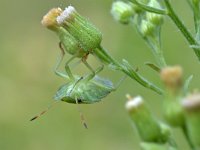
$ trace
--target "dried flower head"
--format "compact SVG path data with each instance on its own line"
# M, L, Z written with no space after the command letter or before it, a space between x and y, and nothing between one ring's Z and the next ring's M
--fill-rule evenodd
M57 24L56 18L62 13L62 9L60 8L55 8L51 9L43 18L41 22L42 24L42 25L53 30L57 27L58 27L58 22Z
M179 66L174 66L170 67L166 67L161 70L160 75L161 79L164 83L166 87L170 89L175 90L179 89L182 85L182 77L183 73L182 72L182 68Z

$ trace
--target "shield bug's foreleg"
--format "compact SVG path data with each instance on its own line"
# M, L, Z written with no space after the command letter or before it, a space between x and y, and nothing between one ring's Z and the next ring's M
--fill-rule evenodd
M59 42L59 46L61 50L61 53L57 63L55 67L55 71L54 69L55 74L61 77L66 78L68 79L69 77L65 74L59 71L58 70L58 69L60 66L65 54L64 50L61 45L61 42Z
M68 75L70 79L75 80L75 79L70 69L69 64L73 59L77 57L76 55L72 56L65 64L65 69L67 73L67 75Z
M75 79L69 67L69 63L75 58L79 55L77 54L73 55L65 64L65 68L66 72L70 79L74 80ZM62 44L60 41L59 45L61 52L62 56L60 57L62 57L58 65L60 65L61 62L64 56L65 52L63 46L62 48ZM60 72L59 74L61 75Z

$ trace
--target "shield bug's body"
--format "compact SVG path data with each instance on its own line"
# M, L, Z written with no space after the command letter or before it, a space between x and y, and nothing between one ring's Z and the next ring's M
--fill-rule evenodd
M60 87L54 97L55 100L59 100L70 103L76 103L89 104L101 101L101 99L105 97L111 92L115 90L115 88L110 80L102 78L98 76L95 76L95 77L88 81L88 79L86 78L82 79L78 77L77 78L75 81L71 81L67 83Z

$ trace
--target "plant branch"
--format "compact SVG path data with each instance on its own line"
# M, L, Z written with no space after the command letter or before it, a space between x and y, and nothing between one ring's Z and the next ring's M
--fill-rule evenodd
M196 149L193 144L189 137L188 132L186 126L183 126L182 129L186 139L189 145L192 150L196 150Z
M120 70L121 71L145 87L150 89L158 93L159 94L163 94L163 91L155 85L154 84L150 82L139 74L140 73L136 73L138 72L132 68L126 60L122 60L124 61L121 63L120 63L113 58L104 48L100 46L97 50L96 48L95 51L94 55L95 55L103 61L104 63L112 65L116 70Z
M171 6L170 2L168 1L170 0L164 0L166 6L168 11L167 14L173 21L176 25L187 40L192 47L195 53L199 60L200 62L200 47L199 43L195 40L191 34L187 29L185 26L176 14Z
M163 15L166 15L167 13L167 11L163 9L159 9L149 6L146 5L138 2L137 0L131 0L132 2L140 7L145 10L149 12L155 13Z

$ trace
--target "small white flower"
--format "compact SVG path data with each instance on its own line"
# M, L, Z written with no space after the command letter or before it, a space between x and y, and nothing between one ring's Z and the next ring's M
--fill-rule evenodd
M66 7L64 11L60 14L61 15L57 17L56 20L58 24L62 24L65 20L69 18L72 13L76 11L74 7L73 6L69 6L67 7Z
M136 108L142 104L143 104L143 100L141 96L138 96L133 98L129 100L128 100L125 106L127 110L130 110Z

